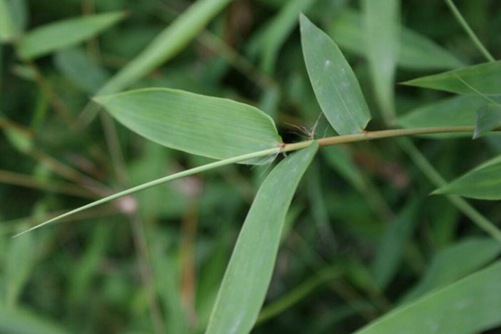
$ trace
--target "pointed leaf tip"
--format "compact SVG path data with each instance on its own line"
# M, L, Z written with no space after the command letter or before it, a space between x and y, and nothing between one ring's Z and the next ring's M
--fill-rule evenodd
M272 119L262 111L252 106L222 98L210 97L178 90L159 88L150 88L130 91L112 95L95 97L95 101L107 109L113 117L129 129L146 138L167 147L215 159L224 159L278 147L282 142ZM263 159L259 161L246 161L245 163L254 164L261 163Z
M363 132L370 119L370 113L359 84L353 71L338 47L330 37L317 27L304 15L300 13L300 25L302 49L309 78L321 109L332 126L339 134L345 135Z

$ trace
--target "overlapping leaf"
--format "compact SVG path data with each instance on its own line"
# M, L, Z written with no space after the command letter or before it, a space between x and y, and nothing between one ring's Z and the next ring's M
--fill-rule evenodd
M473 138L477 138L480 136L484 135L493 130L501 126L501 105L492 103L482 107L477 111L475 119L475 128Z
M489 200L501 200L501 156L498 156L467 173L454 181L436 190L433 194L454 194L471 198Z
M411 334L434 333L445 333L464 334L477 333L501 325L501 318L498 313L501 308L501 283L501 263L499 262L487 268L443 289L437 291L412 304L401 307L355 333L363 334L402 333Z
M263 112L251 106L226 99L211 97L170 89L153 88L149 89L136 90L97 98L95 100L106 108L114 118L133 131L146 138L165 146L190 153L217 159L225 159L258 151L279 147L281 141L272 119Z
M446 91L459 94L477 95L481 94L491 96L501 96L501 61L484 63L434 75L419 78L405 82L405 84L420 87Z
M350 66L336 44L321 30L317 27L305 16L301 14L300 19L302 48L306 65L311 83L319 104L328 121L339 134L344 135L363 132L370 118L370 113L359 84Z
M59 49L75 45L97 34L113 25L123 18L124 14L120 12L100 14L64 20L40 27L26 34L20 41L18 51L21 58L26 59L30 59L45 55Z
M220 288L206 334L231 333L249 333L257 318L270 283L287 211L300 179L311 162L318 148L317 143L313 143L310 147L296 153L276 166L261 186L245 221L236 244Z
M450 69L454 69L465 65L462 61L446 50L424 36L417 33L402 26L400 29L399 41L400 47L397 62L399 67L415 70ZM360 13L347 9L344 10L332 20L332 24L329 28L328 32L343 50L347 50L360 55L366 56L367 50L364 46L364 39L362 19Z

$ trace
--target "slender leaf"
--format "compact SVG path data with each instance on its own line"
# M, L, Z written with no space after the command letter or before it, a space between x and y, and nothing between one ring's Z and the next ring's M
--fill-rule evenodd
M500 312L501 308L501 283L501 263L499 262L487 268L443 289L437 291L410 305L400 307L366 327L355 333L360 334L404 333L408 334L437 333L469 334L481 332L501 324Z
M10 11L7 3L6 0L0 0L0 42L4 42L8 41L13 37L14 33L14 29Z
M477 110L475 121L475 128L473 136L474 139L486 134L491 131L501 126L501 104L489 104Z
M272 73L275 68L275 63L278 57L278 52L285 42L287 38L293 31L297 24L297 18L300 12L305 11L317 0L290 0L285 2L279 13L267 24L263 28L260 34L258 34L258 39L254 44L262 54L262 67L265 72Z
M501 243L495 240L489 239L470 239L455 244L438 253L433 259L431 265L422 279L403 299L404 302L413 301L432 290L443 287L456 281L472 273L493 261L501 252Z
M385 119L388 124L393 124L395 117L394 93L396 62L398 58L399 47L400 11L400 0L362 0L364 15L364 27L365 45L367 49L367 55L376 99Z
M339 134L344 135L362 132L370 119L370 114L359 84L350 66L335 43L322 31L301 14L300 18L302 47L306 65L311 83L318 101L323 112L330 123Z
M408 85L451 92L459 94L476 95L482 94L492 96L501 96L501 61L484 63L455 70L434 75L419 78L403 83Z
M190 153L217 159L223 159L280 146L281 142L272 119L263 112L256 108L230 100L199 95L177 90L154 88L132 91L96 98L117 120L130 129L146 138L165 146Z
M270 283L287 211L295 191L302 176L312 160L317 150L318 146L315 141L311 146L289 157L276 166L263 183L260 188L242 228L220 288L206 333L249 333L255 323Z
M27 33L20 41L18 51L21 58L26 59L30 59L42 56L63 48L73 46L96 35L124 18L124 14L120 12L113 12L111 13L92 15L59 21L35 29Z
M454 194L471 198L487 200L501 200L501 155L472 170L461 177L442 187L433 192L433 194Z
M465 64L455 56L424 36L402 26L400 29L400 47L398 55L397 63L399 67L414 70L453 69L465 66ZM346 9L341 12L332 20L328 32L342 49L352 52L358 55L367 56L367 50L364 46L364 33L361 15L357 11Z
M475 111L485 105L485 98L474 96L455 96L455 97L444 99L434 103L421 106L408 112L398 119L397 122L400 126L407 128L450 126L472 126L475 122ZM441 134L433 136L450 136L452 135Z
M164 30L135 58L121 70L100 89L99 94L110 94L118 92L174 56L187 45L190 41L194 39L201 30L233 0L199 0L181 15L169 26Z
M34 334L49 334L70 333L51 321L43 318L33 312L28 311L20 308L10 309L0 303L0 332L5 333Z

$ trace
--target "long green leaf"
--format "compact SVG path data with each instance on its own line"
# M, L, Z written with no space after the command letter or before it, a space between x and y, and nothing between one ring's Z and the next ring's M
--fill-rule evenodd
M217 159L223 159L280 146L281 140L271 118L263 112L251 106L226 99L204 96L177 90L156 88L130 91L109 96L102 96L95 99L110 112L113 117L128 128L146 138L168 147L199 155Z
M501 156L498 156L467 173L461 177L442 187L433 192L433 194L454 194L471 198L487 200L501 200Z
M400 46L397 63L399 67L414 70L454 69L466 65L452 54L424 36L402 26L400 30L399 42ZM329 34L343 50L349 51L358 55L367 56L367 50L364 46L364 32L361 15L357 11L346 9L341 12L332 20L328 30Z
M475 112L486 103L484 98L475 96L457 96L445 99L429 104L424 105L410 111L398 119L397 122L400 126L407 128L450 126L472 126L475 122ZM458 134L451 135L442 134L433 136L457 136Z
M48 319L46 320L35 313L24 309L18 308L12 309L0 304L0 332L5 333L39 334L51 334L70 333Z
M21 58L28 59L39 57L60 49L75 45L103 31L124 18L124 14L120 12L114 12L112 13L100 14L64 20L53 23L37 28L23 36L19 43L18 52Z
M206 333L210 334L229 333L249 333L256 321L270 283L287 211L300 179L311 162L319 146L314 142L311 146L291 156L277 165L262 184L244 223L221 285Z
M500 311L501 307L501 263L499 262L490 267L463 279L456 283L429 295L414 303L397 309L357 332L357 334L380 334L395 333L418 334L428 333L455 334L466 334L477 333L501 325Z
M365 45L367 49L367 56L376 98L385 120L389 124L393 124L395 117L394 93L396 62L398 58L399 47L400 13L400 0L362 0L364 15L364 27Z
M417 285L404 296L403 302L413 301L422 296L428 292L438 288L442 288L472 273L490 263L501 253L501 243L492 239L485 238L483 239L470 239L459 242L439 252L433 259L428 269L423 277Z
M482 94L492 96L501 96L501 61L484 63L459 69L438 74L415 79L404 83L408 85L451 92L459 94L476 95Z
M473 137L474 139L486 134L495 129L501 126L501 104L488 104L477 111L475 119L475 128Z
M339 134L344 135L363 132L370 118L370 113L359 84L350 66L336 44L321 30L317 27L305 16L301 14L300 19L302 48L309 77L316 96L322 110L329 122Z
M175 55L187 45L190 41L194 39L203 28L233 0L199 0L181 15L169 26L164 30L135 58L121 70L100 89L99 94L110 94L115 93L125 88L135 81L148 73Z

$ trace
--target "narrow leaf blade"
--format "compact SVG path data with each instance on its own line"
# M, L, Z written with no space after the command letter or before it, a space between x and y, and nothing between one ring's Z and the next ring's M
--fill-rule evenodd
M10 11L6 2L6 0L0 0L0 44L4 42L8 41L12 39L14 34L14 30L13 23L11 19L11 15Z
M359 84L350 66L336 44L321 30L317 27L305 16L301 14L300 18L302 49L309 77L316 96L322 110L329 122L340 135L359 133L363 131L370 119L370 113Z
M318 144L314 142L311 146L289 157L276 166L266 179L261 186L244 223L221 285L206 333L249 333L256 321L270 283L287 211L295 191L302 176L312 160L318 148Z
M226 99L205 96L177 90L157 88L135 90L108 96L102 96L94 99L107 109L113 117L128 128L146 138L164 146L190 153L217 159L224 159L259 151L279 147L281 141L272 119L263 112L251 106Z
M501 104L489 104L484 106L477 111L475 119L475 128L473 137L474 139L486 134L491 131L501 126Z
M434 194L454 194L471 198L487 200L501 200L501 155L495 158L472 170L454 181L434 191Z
M98 92L102 95L116 93L127 87L134 82L174 56L196 37L201 30L233 0L198 0L187 10L165 29L136 57L107 82Z
M364 33L370 72L377 102L387 123L392 124L395 118L394 93L396 62L398 58L399 47L399 36L400 26L399 21L400 5L399 0L365 0L362 2L364 11Z
M443 333L466 334L479 332L492 328L501 324L501 318L498 313L501 308L501 283L501 261L483 270L467 277L445 288L435 292L410 305L400 307L356 333L361 334L402 333L410 334L433 333Z
M474 95L484 94L490 96L501 96L501 61L484 63L467 67L434 75L422 77L404 83L404 84L426 88L446 91L459 94Z
M465 66L465 64L455 56L426 37L417 33L414 31L402 26L400 30L399 42L400 46L397 63L399 67L414 70L424 70L453 69ZM341 48L359 55L366 56L366 49L363 42L364 38L362 19L361 14L353 10L345 9L335 17L329 29L329 33Z
M124 14L120 12L92 15L64 20L46 25L35 29L27 34L21 39L18 50L20 57L24 59L31 59L45 55L60 49L75 45L95 35L108 28L120 20L124 18Z

